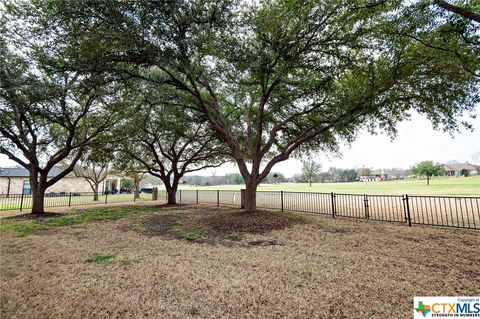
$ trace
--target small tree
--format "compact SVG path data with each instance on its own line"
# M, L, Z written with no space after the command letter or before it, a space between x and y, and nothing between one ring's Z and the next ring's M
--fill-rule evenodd
M461 175L465 177L468 177L469 175L469 171L466 169L462 169L460 172Z
M128 178L125 178L121 180L121 189L131 189L129 190L135 189L135 185L132 179Z
M338 168L334 167L330 167L327 172L329 174L331 181L340 182L342 181L342 177L343 169Z
M136 168L132 168L129 170L125 172L125 175L131 179L133 183L134 187L134 197L138 199L140 196L140 184L143 179L145 179L145 171L141 169L143 168L138 167Z
M307 160L302 162L303 166L302 167L302 175L304 179L308 181L310 188L312 183L312 182L318 175L321 171L321 164L316 162L312 160Z
M114 164L115 170L122 173L131 180L134 190L134 197L139 199L140 195L140 184L143 179L145 179L146 169L138 162L130 157L125 153L121 152L116 155Z
M416 175L421 176L426 176L427 181L427 185L429 185L430 177L433 176L437 176L443 174L444 174L445 171L442 165L438 163L434 163L433 161L424 161L419 163L412 168L412 172Z
M87 152L82 155L82 157L74 167L74 172L77 177L81 177L85 179L89 184L91 188L94 193L94 201L98 201L99 186L107 177L110 158L111 153L104 149L100 145L96 145L89 148Z
M347 182L351 182L356 181L356 180L358 176L357 171L354 169L346 169L342 171L342 180Z
M98 201L98 195L99 185L106 179L108 171L108 163L98 163L91 161L84 161L79 164L75 165L74 172L77 177L81 177L85 179L89 184L91 188L94 193L94 201Z
M371 169L369 168L363 168L362 171L361 175L365 177L367 177L371 175Z

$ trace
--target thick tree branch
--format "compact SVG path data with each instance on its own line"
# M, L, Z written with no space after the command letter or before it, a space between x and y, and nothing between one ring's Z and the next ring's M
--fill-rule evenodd
M438 6L446 10L459 15L463 17L464 18L475 21L479 23L480 23L480 15L459 6L454 5L442 0L433 0L433 3Z

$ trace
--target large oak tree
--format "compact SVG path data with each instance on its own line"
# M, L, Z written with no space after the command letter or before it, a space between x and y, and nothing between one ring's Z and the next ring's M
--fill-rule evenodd
M118 167L136 165L140 167L146 172L159 178L164 184L167 195L167 203L171 205L176 204L176 193L182 177L186 174L209 168L218 167L226 161L227 150L219 140L215 133L210 128L203 114L190 109L187 101L171 90L164 90L160 92L147 84L142 92L143 97L136 100L138 104L136 114L129 119L122 127L117 128L122 134L126 134L129 138L120 143L120 150L116 160Z
M478 39L478 33L466 33L468 41L455 42L455 50L446 50L431 44L430 34L438 34L444 26L444 21L424 12L423 2L404 3L400 1L333 0L323 1L262 1L258 4L230 1L149 1L121 2L113 6L105 2L78 2L65 6L62 1L35 2L34 16L51 28L52 32L63 34L63 52L51 53L51 58L64 61L69 68L79 71L109 72L137 77L161 87L170 86L190 97L189 107L204 114L211 127L227 146L241 173L246 185L246 211L256 211L256 187L271 171L274 165L300 152L335 150L340 143L352 141L360 130L381 131L394 135L396 123L409 117L412 110L425 114L436 128L458 129L458 118L466 112L472 111L478 99L478 65L472 62L478 58ZM461 35L450 33L447 43L451 43ZM465 20L466 30L471 30L472 20Z
M47 72L38 65L25 60L9 52L5 46L0 46L0 153L5 155L29 171L29 177L32 195L32 213L44 213L44 197L46 189L54 184L71 172L88 146L98 141L116 123L122 118L123 109L118 92L113 92L113 88L106 87L102 79L98 80L94 77L86 77L75 72L65 72L55 73ZM55 167L62 169L56 176L49 178L49 172Z

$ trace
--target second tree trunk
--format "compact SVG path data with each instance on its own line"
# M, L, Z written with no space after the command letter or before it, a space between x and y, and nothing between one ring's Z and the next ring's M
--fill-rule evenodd
M251 183L250 183L246 185L245 194L245 203L244 201L245 207L245 211L249 213L252 212L256 212L257 208L256 201L257 184Z

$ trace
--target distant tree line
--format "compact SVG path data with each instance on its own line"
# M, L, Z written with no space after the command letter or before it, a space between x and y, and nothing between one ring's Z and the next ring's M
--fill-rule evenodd
M305 161L300 174L296 174L291 177L285 177L284 174L277 172L271 173L266 177L262 183L269 184L290 182L297 183L320 183L343 182L352 182L359 181L362 176L372 176L376 171L371 169L345 168L330 167L325 171L321 171L321 165L318 163L313 164L309 161ZM242 177L239 173L231 173L221 176L207 176L197 175L183 176L182 181L183 184L198 186L229 185L244 185ZM404 177L411 175L411 170L396 168L393 168L384 170L389 176Z
M327 171L323 172L319 171L313 172L307 167L303 167L302 172L303 173L293 176L292 181L299 183L315 183L338 182L353 182L358 180L360 176L359 172L355 169L345 169L333 167L330 167Z
M205 176L197 175L183 176L182 181L183 184L198 186L226 185L243 185L244 183L243 179L240 173L232 173L221 176ZM289 181L283 174L278 172L269 174L264 180L263 183L272 184L277 183L281 183Z

